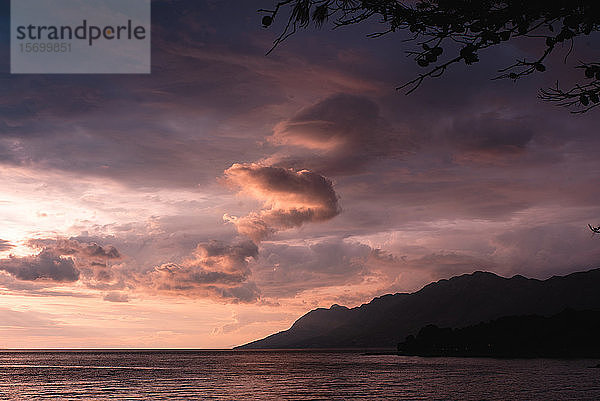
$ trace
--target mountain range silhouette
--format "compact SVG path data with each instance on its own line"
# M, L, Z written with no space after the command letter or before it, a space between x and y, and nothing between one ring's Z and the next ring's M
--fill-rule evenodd
M562 276L555 276L545 280L532 279L517 275L507 279L493 273L479 271L433 282L416 292L384 295L358 307L350 308L333 304L329 309L319 308L309 312L297 320L289 329L238 347L240 349L348 348L395 348L410 335L417 335L420 329L428 325L460 328L508 316L536 315L544 317L555 315L567 309L578 311L600 311L600 268Z

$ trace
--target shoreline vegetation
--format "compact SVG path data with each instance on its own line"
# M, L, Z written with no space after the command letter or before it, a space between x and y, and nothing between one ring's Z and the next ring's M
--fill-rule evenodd
M456 357L536 358L600 358L600 311L576 311L572 309L566 309L557 314L549 317L535 315L509 316L461 328L445 328L434 325L428 325L420 329L417 335L409 335L404 342L398 344L397 354L407 356Z

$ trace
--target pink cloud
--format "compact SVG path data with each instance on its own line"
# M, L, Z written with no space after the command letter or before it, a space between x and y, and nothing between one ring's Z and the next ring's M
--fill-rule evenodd
M274 127L272 136L268 137L268 141L283 148L280 153L272 156L273 164L285 166L304 166L316 171L328 174L343 175L353 174L363 170L370 163L383 158L393 158L407 153L413 146L406 135L389 124L382 116L378 105L368 97L343 93L337 93L317 102L301 110L290 118L280 122Z
M299 227L305 223L326 221L340 214L340 208L337 195L330 180L320 175L307 170L296 170L279 167L265 166L254 163L235 164L225 171L226 181L232 185L240 188L240 193L248 195L263 202L263 209L240 218L225 214L224 219L235 224L238 232L258 242L279 231Z
M213 241L198 245L192 257L180 263L168 263L156 267L150 272L139 277L136 285L147 291L192 297L212 298L223 301L240 302L253 302L259 299L260 295L258 288L248 279L251 273L248 264L250 260L258 256L258 248L252 241L246 241L232 245L217 241Z

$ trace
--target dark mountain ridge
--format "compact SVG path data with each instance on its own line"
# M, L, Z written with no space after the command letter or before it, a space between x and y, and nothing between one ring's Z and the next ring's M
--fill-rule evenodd
M564 276L555 276L546 280L531 279L518 275L507 279L493 273L480 271L434 282L411 294L403 293L384 295L358 307L351 308L335 305L328 309L320 308L312 311L299 318L289 329L239 347L241 349L312 348L394 348L410 334L415 334L424 326L432 324L442 327L462 327L511 315L536 315L547 316L558 313L567 308L578 310L600 310L600 268L588 271L574 273Z

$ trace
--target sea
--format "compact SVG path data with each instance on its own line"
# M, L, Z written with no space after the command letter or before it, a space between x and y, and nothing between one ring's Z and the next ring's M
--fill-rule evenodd
M570 359L421 358L392 355L372 355L357 351L229 351L165 350L90 350L86 351L0 351L0 400L296 400L600 400L600 368L594 368L600 360Z

